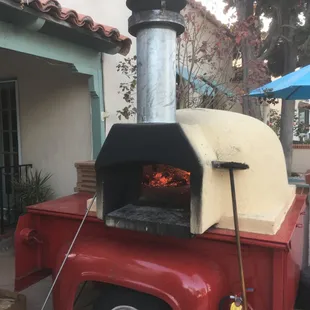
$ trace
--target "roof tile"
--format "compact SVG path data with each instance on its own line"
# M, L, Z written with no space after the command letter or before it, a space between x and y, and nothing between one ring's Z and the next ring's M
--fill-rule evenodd
M108 38L117 43L122 43L122 48L119 54L126 55L129 53L131 45L131 39L127 37L120 34L117 28L112 27L95 22L90 16L77 13L75 10L67 8L62 7L60 3L56 0L13 0L19 2L20 2L33 8L40 12L45 13L51 16L60 20L68 22L70 24L98 34L103 38ZM197 9L211 22L218 27L223 26L221 22L200 2L196 0L187 0L188 4Z
M18 2L22 2L24 6L25 4L40 12L45 13L55 18L66 22L74 26L76 26L97 34L103 38L107 38L117 43L121 43L122 48L121 49L120 54L125 55L129 53L131 45L131 39L125 36L121 35L118 29L113 27L108 26L103 24L97 23L89 16L77 13L75 10L67 8L62 7L58 1L54 0L18 0Z

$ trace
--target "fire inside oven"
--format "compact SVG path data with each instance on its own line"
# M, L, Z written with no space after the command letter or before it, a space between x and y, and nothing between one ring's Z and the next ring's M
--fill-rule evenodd
M190 173L181 169L166 165L157 164L143 166L142 171L142 177L139 192L136 197L132 199L132 202L118 209L107 214L105 220L108 226L139 231L143 231L162 235L189 236L190 226L190 207L191 203L190 192Z
M184 171L184 170L167 165L149 165L144 167L143 171L142 188L142 193L138 203L146 204L155 207L163 207L168 209L177 210L188 212L190 211L190 172Z

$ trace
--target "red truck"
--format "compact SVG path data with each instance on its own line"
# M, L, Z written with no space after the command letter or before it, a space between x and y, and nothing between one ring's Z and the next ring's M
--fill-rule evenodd
M307 195L296 194L278 222L262 221L274 208L268 202L282 202L283 195L289 193L283 154L278 140L265 125L248 117L226 112L189 111L179 114L183 122L176 121L175 100L175 64L176 36L183 32L185 24L180 13L187 1L171 0L157 1L127 0L127 6L134 12L129 20L129 32L137 38L138 80L138 124L113 126L96 161L96 212L89 213L71 251L68 250L85 214L87 202L93 195L83 192L29 207L28 213L20 217L15 235L16 263L16 276L15 287L18 292L50 275L55 279L60 270L53 293L54 310L92 309L97 310L226 310L230 309L269 310L294 310L301 270L305 263L304 243L308 237L306 227ZM240 235L241 257L237 247L239 229L230 222L231 218L221 221L231 209L230 193L234 207L240 206ZM241 124L248 124L247 133L239 134ZM243 219L253 211L261 213L255 218ZM212 168L227 168L230 173L218 172ZM248 162L249 166L235 163L235 159ZM226 165L214 161L226 157ZM242 286L243 280L246 286L246 303ZM271 149L257 147L267 144ZM264 170L269 172L264 182ZM236 170L245 168L250 168L245 172ZM219 119L228 117L224 123ZM245 184L241 191L239 184Z
M118 309L117 306L127 305L127 309L134 309L213 310L218 309L220 301L227 296L241 293L234 232L229 230L213 229L194 239L187 240L164 237L106 227L95 215L91 214L87 220L63 270L54 290L53 301L55 310L72 310L82 284L96 285L95 304L95 310ZM306 206L306 196L298 195L277 235L273 236L263 236L251 233L241 233L244 265L247 286L255 290L248 295L248 301L253 309L292 310L294 306L302 263L304 214ZM74 195L28 208L28 213L20 218L15 236L16 260L16 291L21 290L52 274L56 274L85 212L86 201L91 195L84 193L79 193Z

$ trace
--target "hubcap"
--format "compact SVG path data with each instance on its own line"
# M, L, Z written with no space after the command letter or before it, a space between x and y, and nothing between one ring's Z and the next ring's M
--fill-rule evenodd
M139 310L135 308L130 306L122 305L123 306L118 306L110 310Z

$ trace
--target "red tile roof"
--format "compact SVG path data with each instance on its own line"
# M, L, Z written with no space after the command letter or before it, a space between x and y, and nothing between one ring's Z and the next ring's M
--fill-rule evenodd
M92 18L89 16L78 13L74 10L62 7L57 0L14 0L30 7L40 12L45 13L57 19L68 22L70 24L98 34L103 38L108 38L117 43L121 43L122 47L119 53L123 55L127 55L129 53L131 45L131 39L127 37L120 34L118 29L105 25L94 22ZM208 20L216 26L220 27L224 25L200 2L196 0L187 0L188 4L194 8L198 9Z
M119 53L123 55L127 55L130 50L131 45L131 41L128 37L121 35L118 29L108 26L94 22L92 18L89 16L78 13L74 10L62 7L57 0L18 0L18 2L22 2L23 5L27 5L40 12L45 13L57 19L68 22L70 24L82 28L86 30L97 34L103 38L107 38L116 43L121 43L121 49Z

